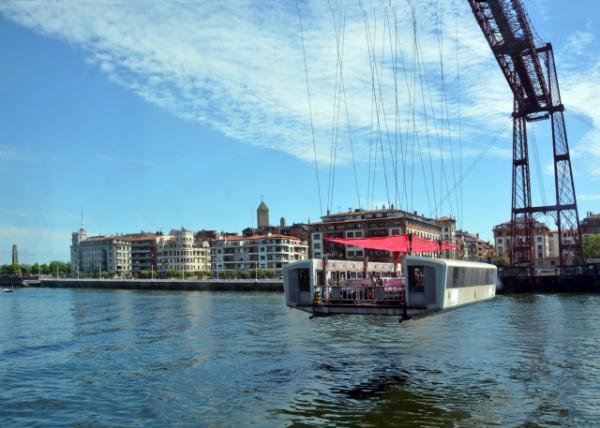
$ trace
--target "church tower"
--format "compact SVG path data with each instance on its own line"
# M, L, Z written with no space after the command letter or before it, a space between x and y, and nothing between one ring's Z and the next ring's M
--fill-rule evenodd
M262 200L257 210L257 226L259 229L264 227L268 227L270 225L269 220L269 210L265 203Z

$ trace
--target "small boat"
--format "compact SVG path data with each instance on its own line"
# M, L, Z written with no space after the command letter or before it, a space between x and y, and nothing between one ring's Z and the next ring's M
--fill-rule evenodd
M7 293L13 293L14 291L14 286L10 287L12 288L4 288L4 292Z

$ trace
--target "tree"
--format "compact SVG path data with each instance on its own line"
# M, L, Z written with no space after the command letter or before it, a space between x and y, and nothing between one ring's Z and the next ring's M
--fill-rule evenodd
M600 234L593 235L584 237L584 254L586 258L600 258Z
M507 256L505 255L499 255L495 257L495 264L500 267L501 267L505 266L509 264L509 260Z
M151 278L152 274L151 271L141 271L140 273L139 271L138 278L141 279L147 279Z
M172 270L167 270L165 274L166 274L166 277L171 278L181 278L182 275L180 271L171 269Z

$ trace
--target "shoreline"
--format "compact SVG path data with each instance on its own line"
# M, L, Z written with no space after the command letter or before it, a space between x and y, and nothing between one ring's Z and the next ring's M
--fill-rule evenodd
M282 280L215 280L182 280L160 279L151 280L141 279L130 279L126 280L116 279L44 279L40 280L27 280L23 281L23 286L46 288L71 288L96 289L152 290L204 291L243 291L266 292L283 292L283 284Z

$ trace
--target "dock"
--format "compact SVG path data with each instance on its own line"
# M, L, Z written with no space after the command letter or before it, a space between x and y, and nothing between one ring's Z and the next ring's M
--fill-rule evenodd
M499 269L499 283L497 289L498 294L531 293L600 293L600 264L590 265L562 267L549 272L535 272L531 273L529 269L514 267Z

